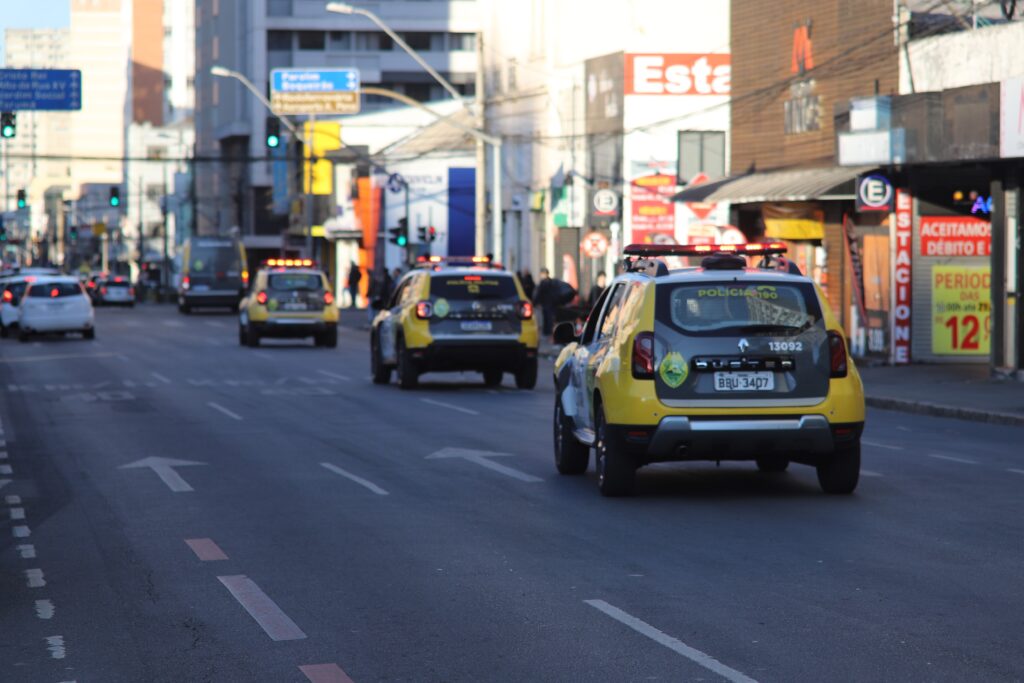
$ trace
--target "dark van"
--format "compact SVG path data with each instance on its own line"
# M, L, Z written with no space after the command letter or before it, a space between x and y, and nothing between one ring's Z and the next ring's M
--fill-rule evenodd
M249 275L244 248L240 240L232 238L202 237L192 237L185 243L182 258L182 270L178 290L178 305L180 313L190 313L193 309L219 307L235 310L248 284Z

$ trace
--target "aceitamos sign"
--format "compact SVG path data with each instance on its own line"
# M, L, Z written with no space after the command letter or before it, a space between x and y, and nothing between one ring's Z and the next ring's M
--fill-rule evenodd
M932 216L920 216L920 256L943 256L947 257L960 256L970 257L975 256L986 257L991 255L991 225L989 221L973 217L961 216L942 217Z

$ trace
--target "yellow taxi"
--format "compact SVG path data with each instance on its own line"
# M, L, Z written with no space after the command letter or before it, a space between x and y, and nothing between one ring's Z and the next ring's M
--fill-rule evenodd
M282 259L268 259L251 280L249 289L239 304L239 343L244 346L257 347L263 338L293 338L312 337L317 346L336 347L339 313L327 277L311 259Z
M527 298L517 276L490 262L489 257L445 258L434 256L422 260L417 268L404 275L396 284L393 294L373 322L371 333L371 366L374 383L383 384L390 382L392 370L396 370L401 389L415 388L422 373L440 371L481 371L486 386L499 386L506 372L513 374L517 388L531 389L536 385L537 369L538 329L531 302Z
M631 494L637 468L655 462L701 460L751 460L765 472L782 472L792 462L814 466L823 491L850 494L857 486L860 468L860 438L866 416L862 383L848 352L845 335L818 286L783 259L784 243L733 245L632 245L626 248L626 271L612 282L594 308L578 336L572 323L563 323L554 330L555 342L566 345L555 362L554 450L557 471L569 475L585 473L593 447L600 493L610 496ZM669 270L661 257L703 257L700 267ZM757 267L749 267L748 256L761 259Z

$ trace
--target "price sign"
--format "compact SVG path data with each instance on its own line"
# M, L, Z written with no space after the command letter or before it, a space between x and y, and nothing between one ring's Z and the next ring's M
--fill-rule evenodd
M932 269L932 300L933 312L932 335L932 353L943 355L989 356L991 331L990 268L947 265L935 265Z

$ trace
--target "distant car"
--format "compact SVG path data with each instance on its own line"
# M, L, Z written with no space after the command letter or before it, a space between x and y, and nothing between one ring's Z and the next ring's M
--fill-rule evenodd
M26 276L16 275L0 279L0 336L7 337L13 329L18 328L19 318L19 304L29 281L34 280L36 276Z
M95 304L99 294L99 283L108 277L108 273L100 273L96 272L89 275L82 284L87 294L93 302Z
M35 334L56 333L81 333L85 339L93 339L95 334L93 306L77 278L66 276L44 276L29 282L19 307L19 341L26 342Z
M182 270L177 293L179 312L186 314L201 307L224 307L236 309L249 283L249 274L244 246L238 238L192 237L185 244L183 251Z
M97 293L93 298L95 304L102 305L119 305L133 307L135 303L135 289L125 276L112 276L104 280L97 281Z
M336 347L339 314L327 276L308 259L269 259L253 278L252 286L239 305L239 344L253 347L258 346L262 338L292 338L313 337L317 346Z

